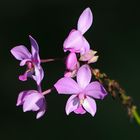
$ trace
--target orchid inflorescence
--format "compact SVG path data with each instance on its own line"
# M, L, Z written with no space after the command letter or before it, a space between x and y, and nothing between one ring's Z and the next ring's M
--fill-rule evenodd
M25 73L19 76L19 80L25 81L29 78L33 79L36 83L37 87L37 90L29 90L21 91L18 96L17 102L16 106L23 105L23 112L30 111L37 111L36 119L41 117L45 114L46 110L46 103L45 96L50 93L51 93L52 89L56 89L59 94L66 94L71 95L68 100L66 104L65 110L67 115L73 112L77 114L84 114L87 112L94 116L96 112L97 108L96 104L95 99L103 99L110 92L113 98L116 93L114 93L114 89L110 89L112 80L105 82L106 75L100 73L98 69L93 69L90 65L98 60L98 56L96 55L97 51L91 49L89 44L84 35L91 26L93 21L93 16L90 8L86 8L79 17L77 25L77 29L72 29L63 44L63 51L68 53L67 57L65 60L66 69L64 73L62 78L57 81L52 88L42 91L41 84L44 77L44 71L40 63L44 62L55 61L55 59L48 59L44 60L40 59L39 52L39 47L35 39L31 36L29 36L30 41L31 45L31 54L28 50L24 45L20 45L13 48L11 50L12 55L18 60L20 60L20 66L27 66ZM133 115L134 109L131 110L132 105L129 107L131 114L135 119L138 115L135 107L135 114L137 115ZM92 82L92 75L97 80ZM120 94L123 95L125 94Z

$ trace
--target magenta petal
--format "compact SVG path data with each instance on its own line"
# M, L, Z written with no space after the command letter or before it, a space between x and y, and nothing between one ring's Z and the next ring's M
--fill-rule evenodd
M83 104L82 104L85 110L91 114L93 117L95 115L96 111L96 104L95 100L87 96L84 100Z
M24 98L23 110L24 112L32 110L33 111L37 111L41 108L35 103L38 103L36 102L42 98L44 98L42 94L41 94L36 91L33 92L33 93L29 95Z
M93 16L91 11L90 8L86 8L82 13L79 18L77 28L80 32L81 30L82 35L83 34L89 29L92 24L93 20Z
M19 80L22 81L26 81L27 79L27 75L28 75L26 71L24 74L19 76Z
M85 114L86 112L83 108L81 104L76 110L73 111L77 114Z
M85 88L84 92L85 90L86 95L88 95L94 98L99 99L103 99L107 94L106 90L104 88L99 82L96 81L91 83Z
M67 58L66 63L66 68L69 70L74 70L76 67L78 61L77 60L76 54L74 53L70 53Z
M81 66L78 71L77 74L77 82L82 89L84 89L89 83L91 79L92 75L91 76L91 71L88 65L84 64L86 65Z
M78 95L74 95L70 96L70 97L67 102L66 105L65 111L66 109L66 114L68 115L73 111L77 109L79 104L79 100L77 96Z
M18 46L17 46L11 49L11 52L14 57L18 60L30 59L31 58L31 54L30 53L26 47L22 45Z
M66 77L62 78L55 83L54 86L56 89L58 93L63 94L78 94L81 90L81 89L78 85L72 78L71 78Z
M81 49L81 47L83 47L84 42L82 34L78 31L76 30L72 30L64 42L63 47L64 47L64 51L68 51L67 50L71 52L74 52L79 53Z

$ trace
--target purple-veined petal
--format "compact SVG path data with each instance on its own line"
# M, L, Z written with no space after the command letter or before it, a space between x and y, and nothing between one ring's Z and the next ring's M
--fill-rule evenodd
M90 96L97 99L103 99L107 94L106 90L104 88L99 82L95 81L96 82L92 82L85 88L84 92L85 90L86 95Z
M20 66L24 66L26 63L27 62L32 60L30 59L23 59L22 61L21 59Z
M82 35L83 34L89 29L92 24L93 20L93 16L91 11L90 8L86 8L82 13L79 18L77 28L80 32L81 30Z
M66 77L62 78L55 83L54 86L56 89L58 93L63 94L78 94L81 90L81 89L78 85L72 78L71 78Z
M87 112L83 109L82 105L78 105L80 106L75 110L73 111L77 114L85 114Z
M44 98L44 96L36 91L33 92L33 93L29 95L24 98L23 109L24 112L32 110L32 111L36 111L40 109L40 107L35 103L42 98Z
M81 33L80 32L76 30L72 30L69 34L65 41L64 40L63 48L64 46L64 51L68 51L67 50L71 52L81 53L80 52L80 50L84 43L83 37Z
M66 62L66 68L69 70L74 70L75 69L78 62L77 59L76 54L71 52L68 56Z
M73 111L77 109L79 104L79 100L77 96L78 95L74 95L70 96L70 97L67 102L66 105L65 110L67 115L68 115Z
M83 104L82 104L85 110L91 114L93 117L95 115L96 111L96 104L95 100L87 96L84 100Z
M91 71L88 65L84 64L86 65L81 66L78 71L77 74L77 82L82 89L84 89L89 83L91 79L92 75L91 76Z
M38 104L36 105L40 107L40 108L36 116L36 119L38 119L43 116L46 110L46 103L45 98L41 98L36 104Z
M31 58L31 54L25 46L21 45L19 46L17 46L11 49L11 52L14 57L18 60L30 59Z

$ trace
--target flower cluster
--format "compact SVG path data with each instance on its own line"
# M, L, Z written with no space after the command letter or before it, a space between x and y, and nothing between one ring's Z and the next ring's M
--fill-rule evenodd
M80 16L77 25L77 29L72 29L67 37L64 42L63 47L64 52L68 51L69 52L65 62L66 66L66 69L64 73L62 78L57 81L53 86L59 94L69 94L71 95L68 100L66 104L65 110L67 115L73 112L77 114L84 114L87 112L94 116L97 109L95 99L103 99L107 94L105 89L100 82L96 81L91 82L92 78L91 66L88 64L94 63L98 60L98 56L95 56L97 52L91 49L89 44L84 35L91 26L93 21L93 16L90 8L86 8ZM36 41L33 37L29 36L31 44L31 54L26 47L22 45L14 47L11 51L12 55L18 60L20 60L20 66L27 66L25 73L19 76L19 80L25 81L29 78L33 79L36 83L37 87L37 90L28 90L20 92L18 96L17 102L17 106L23 105L23 112L30 111L37 111L37 115L36 118L43 116L46 110L46 104L45 95L50 93L52 88L46 90L46 91L42 92L41 83L44 77L44 72L40 62L45 62L40 59L39 52L39 47ZM54 60L56 59L49 59L45 61L48 62Z

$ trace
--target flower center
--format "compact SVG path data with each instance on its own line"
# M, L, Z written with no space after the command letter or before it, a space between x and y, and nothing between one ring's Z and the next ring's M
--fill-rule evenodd
M78 96L80 101L80 105L82 105L83 104L86 97L86 95L82 93L81 92Z
M29 69L34 69L34 65L31 61L27 61L26 64L28 69L31 70Z

